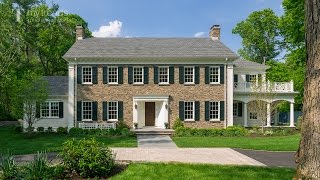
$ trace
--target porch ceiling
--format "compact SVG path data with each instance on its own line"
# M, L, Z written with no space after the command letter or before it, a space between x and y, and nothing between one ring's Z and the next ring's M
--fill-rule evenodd
M167 101L169 100L169 96L167 95L143 95L139 96L134 96L133 99L135 101Z

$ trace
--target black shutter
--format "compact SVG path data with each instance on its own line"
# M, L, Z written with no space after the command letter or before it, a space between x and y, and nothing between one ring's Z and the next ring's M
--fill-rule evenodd
M182 120L183 122L184 118L184 101L179 101L179 116L180 120Z
M234 82L237 83L238 81L238 75L236 74L234 74Z
M210 84L209 79L209 66L206 66L205 69L205 84Z
M195 121L199 121L200 119L200 102L199 101L195 101Z
M209 101L205 101L205 120L208 121L210 120L209 109L210 111L209 107L210 109L209 105Z
M158 67L156 66L154 66L154 84L158 84Z
M77 120L80 121L82 120L82 102L81 101L77 101Z
M124 67L120 66L118 68L118 84L123 84L123 68Z
M224 101L220 101L220 120L222 120L223 122L224 118L224 114L225 110L224 112L225 102Z
M98 105L96 101L92 102L92 120L95 121L97 120L97 110L98 106L97 108Z
M119 121L123 121L123 102L122 101L118 101L118 119Z
M225 70L224 66L220 66L220 84L224 84L225 77L224 68Z
M148 67L144 67L144 84L148 84L149 80L149 68Z
M64 106L63 108L63 102L59 102L59 118L63 118L64 114L63 111L64 113L64 108L63 110Z
M130 67L129 65L128 70L128 84L133 84L133 67Z
M82 67L81 66L77 66L77 83L80 84L82 83Z
M185 67L181 66L179 68L179 82L180 84L184 84L184 68Z
M40 118L40 103L38 102L36 102L36 118Z
M105 102L104 100L103 105L103 120L108 120L108 102Z
M246 75L246 82L249 82L250 80L249 76L251 75L247 74Z
M94 84L98 84L98 75L97 68L98 70L97 66L93 66L92 69L92 83Z
M108 84L108 67L104 66L103 69L103 84Z
M170 66L169 69L169 82L170 84L174 84L174 66Z
M242 109L242 104L240 101L238 104L238 117L242 117L243 107Z
M200 74L199 76L200 72L200 67L198 66L193 67L195 68L195 84L199 84L200 82Z

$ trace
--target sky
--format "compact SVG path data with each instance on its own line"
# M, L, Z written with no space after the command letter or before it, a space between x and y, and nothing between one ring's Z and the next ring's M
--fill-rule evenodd
M282 0L190 0L89 0L47 0L48 4L54 3L60 5L60 11L67 13L74 13L79 15L87 21L90 29L95 37L188 37L209 37L209 30L211 26L216 24L221 26L221 41L235 52L241 47L241 37L232 33L232 29L240 22L246 19L250 13L267 8L272 8L277 15L281 15L283 12L281 5Z

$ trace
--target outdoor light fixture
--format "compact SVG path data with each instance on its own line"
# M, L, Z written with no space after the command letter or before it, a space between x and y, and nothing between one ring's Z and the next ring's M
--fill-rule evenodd
M165 107L167 110L168 108L168 104L166 102Z
M137 105L136 103L134 107L135 107L135 108L136 110L138 106Z

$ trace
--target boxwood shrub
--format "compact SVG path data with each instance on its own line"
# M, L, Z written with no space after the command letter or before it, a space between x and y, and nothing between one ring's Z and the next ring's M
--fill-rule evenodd
M245 128L237 126L233 126L225 129L218 128L202 129L183 127L177 127L175 130L175 136L210 136L208 137L221 136L231 137L234 136L244 136L248 135L248 131Z

